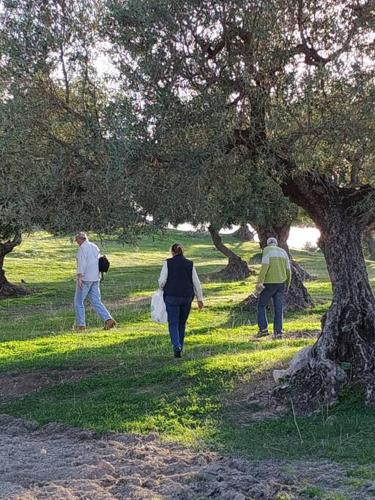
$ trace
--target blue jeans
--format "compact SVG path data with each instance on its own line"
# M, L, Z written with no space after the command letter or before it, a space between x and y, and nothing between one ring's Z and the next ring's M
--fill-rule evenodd
M282 332L283 322L283 299L285 287L284 283L279 284L264 284L265 288L261 293L259 297L258 304L258 325L260 330L264 330L268 328L268 322L266 312L266 308L271 298L272 298L274 306L274 333L278 333Z
M192 297L184 297L164 296L168 318L168 324L171 341L174 350L182 351L184 343L186 324L191 309Z
M99 281L83 281L83 287L79 288L77 284L74 300L76 319L76 326L86 326L85 317L85 311L84 300L88 297L90 301L93 308L100 317L105 321L112 318L110 314L106 308L101 301L101 298L99 285Z

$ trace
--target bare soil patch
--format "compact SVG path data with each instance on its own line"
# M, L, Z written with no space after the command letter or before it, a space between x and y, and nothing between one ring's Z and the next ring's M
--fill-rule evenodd
M224 402L224 407L230 408L229 419L232 414L236 421L241 423L242 427L257 421L262 421L269 418L277 418L290 412L290 408L274 396L273 391L276 385L272 375L272 369L263 373L252 375L250 381L243 381L234 392L230 394Z
M250 380L245 380L239 384L236 390L228 396L224 403L229 408L231 408L231 414L235 415L235 419L243 425L250 424L255 421L262 421L269 418L276 418L286 414L292 413L292 407L291 402L279 397L274 391L279 384L275 380L273 376L273 370L270 369L258 374L251 374ZM283 338L315 338L319 335L320 331L307 331L299 330L283 334ZM275 366L278 370L287 369L289 363L279 363ZM262 342L269 340L271 336L258 339L252 337L250 341ZM236 411L232 412L235 406Z
M0 374L0 404L8 402L13 399L21 398L29 394L46 388L92 376L98 373L98 368L102 374L104 371L113 369L113 364L109 363L96 363L94 364L89 363L81 365L80 369L59 369L36 372L20 373L6 373Z
M204 499L208 498L234 500L256 499L269 500L277 498L305 498L306 489L313 486L333 498L335 494L345 494L347 498L362 500L374 498L375 481L368 481L361 486L352 487L348 482L345 470L339 465L326 461L291 462L270 460L255 463L240 459L221 456L212 452L197 452L173 443L162 442L154 435L143 437L131 435L111 434L99 437L94 431L69 428L59 424L51 424L41 427L34 423L0 414L0 498L10 500L50 500L83 499L87 500L132 499Z
M76 371L73 370L68 372L56 371L51 371L43 373L33 373L11 374L0 375L0 401L4 399L24 396L32 392L35 392L48 386L55 385L63 382L75 380L82 378L82 370Z

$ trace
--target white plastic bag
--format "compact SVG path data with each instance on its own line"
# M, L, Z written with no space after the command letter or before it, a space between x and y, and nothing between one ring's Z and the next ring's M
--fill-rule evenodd
M151 316L152 320L158 323L167 323L168 320L166 308L164 300L163 291L159 289L159 290L152 295L151 304Z

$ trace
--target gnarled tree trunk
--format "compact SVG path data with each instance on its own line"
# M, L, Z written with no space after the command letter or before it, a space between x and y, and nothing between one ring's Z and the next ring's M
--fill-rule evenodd
M362 249L362 232L371 219L374 209L361 212L364 200L368 200L375 194L375 190L367 186L360 189L350 188L340 188L329 179L307 175L303 177L288 179L283 186L284 192L294 201L302 206L313 219L321 232L319 244L324 254L332 285L333 297L331 306L322 319L322 332L315 345L307 350L299 363L288 369L286 383L280 390L282 394L289 393L300 406L308 407L335 400L339 392L348 381L354 380L363 385L368 403L375 403L375 300L369 281Z
M232 234L233 237L238 239L241 241L254 241L254 234L249 228L248 224L242 224L239 228L238 230L233 233Z
M27 291L21 287L10 283L5 276L5 272L3 268L5 256L11 252L15 247L21 243L21 235L16 235L13 240L6 241L5 243L0 243L0 298L14 297L26 295Z
M216 248L224 255L228 258L228 263L226 267L221 271L220 270L218 274L225 279L241 280L248 277L251 273L248 264L240 257L227 247L224 244L218 230L211 225L210 224L208 228L213 242Z

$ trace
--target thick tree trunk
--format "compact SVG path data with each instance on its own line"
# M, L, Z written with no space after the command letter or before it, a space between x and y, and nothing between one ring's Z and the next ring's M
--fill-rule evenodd
M368 279L362 247L362 232L368 229L375 229L375 188L368 184L342 187L331 177L320 175L316 172L299 173L299 167L292 158L286 156L284 149L282 153L275 152L275 169L269 173L281 187L284 193L293 202L303 208L315 223L321 233L320 245L325 255L328 271L332 282L333 298L331 306L322 319L322 333L314 345L302 351L294 358L285 374L285 383L277 389L280 395L291 397L297 405L309 408L334 401L342 387L352 379L363 386L367 403L375 406L375 299ZM252 138L254 137L245 130L237 134L235 143L247 146L250 159L256 155L258 145ZM259 137L263 144L270 145L266 138L265 127L261 125ZM278 168L277 161L282 168ZM283 175L281 180L280 169Z
M21 287L10 283L6 278L4 268L3 269L5 256L13 250L13 248L21 243L21 238L18 234L13 240L8 241L4 243L0 243L0 298L5 298L23 296L27 294L27 291Z
M239 228L238 230L233 233L232 234L233 237L238 239L241 241L254 241L254 234L249 228L248 224L242 224Z
M364 228L358 222L367 220L367 213L362 218L356 207L360 206L360 191L340 188L327 179L310 177L306 179L294 178L284 185L285 194L290 194L292 200L300 204L314 220L321 232L320 246L325 256L328 270L332 284L333 296L331 307L322 318L322 332L315 345L307 349L293 361L286 373L286 383L279 389L279 393L291 396L300 407L309 408L335 400L340 390L348 381L356 381L364 387L367 403L375 404L375 299L369 283L362 247L362 232Z
M295 263L290 254L290 251L287 242L291 226L289 222L281 225L272 227L264 227L258 226L256 228L262 249L266 246L268 238L272 236L276 237L278 241L278 245L286 251L290 257L291 261L292 278L290 287L285 297L285 306L286 310L302 310L313 305L312 299L303 283L304 279L303 273L307 274L302 267Z
M366 231L364 234L363 239L367 247L369 254L369 259L375 261L375 240L371 232L372 231Z
M270 237L275 237L278 241L278 245L289 253L289 248L287 242L289 236L291 224L286 222L285 224L265 226L256 226L256 230L258 235L260 247L263 249L267 244L267 239Z
M241 258L231 250L227 247L224 244L218 230L210 225L208 228L213 242L216 248L223 254L228 258L228 265L221 271L218 274L225 279L241 280L248 277L251 273L248 264Z

